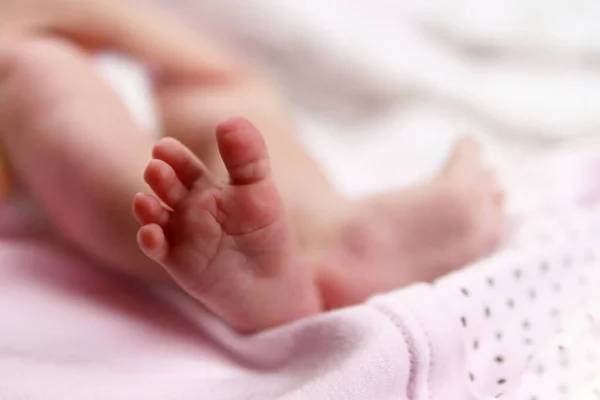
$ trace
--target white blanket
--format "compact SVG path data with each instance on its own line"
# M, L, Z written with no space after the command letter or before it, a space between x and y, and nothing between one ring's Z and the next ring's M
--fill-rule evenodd
M528 158L565 141L594 137L600 126L600 67L597 60L600 55L600 3L592 1L492 0L430 0L426 1L384 0L350 2L338 0L304 1L230 0L148 0L157 3L201 32L214 37L268 70L286 89L302 126L301 133L306 143L344 191L355 194L407 183L434 173L457 134L470 133L483 141L493 163L512 165L516 159Z

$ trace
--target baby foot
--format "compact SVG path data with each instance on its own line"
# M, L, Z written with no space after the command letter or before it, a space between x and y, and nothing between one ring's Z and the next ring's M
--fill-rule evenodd
M464 266L490 253L499 243L503 226L503 194L493 173L484 167L478 146L471 140L464 139L458 142L440 176L428 184L391 193L361 202L342 230L338 250L332 254L319 270L319 279L324 292L323 296L328 307L335 307L360 302L376 293L391 290L418 281L431 281L446 273Z
M219 125L216 133L219 150L230 177L229 183L217 183L200 160L178 141L170 138L163 139L154 147L153 158L146 168L145 179L156 195L138 194L134 200L134 213L142 226L138 233L138 244L143 252L165 268L179 285L234 328L245 331L259 330L294 320L319 311L320 306L311 270L303 264L295 248L287 215L271 175L266 146L260 133L247 121L238 118Z
M477 259L486 256L498 246L503 232L504 208L504 192L499 183L496 174L484 165L479 145L470 139L462 139L456 145L437 182L441 187L441 191L445 193L447 204L451 210L455 212L454 216L456 224L455 228L464 234L464 239L471 245L465 246L463 258Z

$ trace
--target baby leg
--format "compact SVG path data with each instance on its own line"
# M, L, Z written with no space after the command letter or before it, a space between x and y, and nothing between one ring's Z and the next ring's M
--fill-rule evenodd
M289 213L296 236L320 284L326 307L341 307L359 302L378 292L395 289L418 281L430 281L449 271L460 268L493 250L499 239L502 228L502 195L493 175L487 172L476 145L468 140L460 141L445 170L438 179L404 190L398 190L361 201L345 199L329 183L316 164L293 138L293 126L276 91L259 78L241 76L224 83L203 84L160 82L157 90L168 134L175 136L199 155L217 177L227 177L227 172L217 150L213 132L218 121L240 113L257 125L269 148L276 182Z
M53 39L35 39L21 43L1 52L0 114L2 141L14 170L25 186L35 197L61 232L81 249L99 261L142 278L168 278L160 263L184 289L233 326L243 330L255 330L289 321L319 311L319 301L310 269L300 264L287 218L270 175L265 147L258 132L242 120L222 125L218 136L221 153L229 172L231 184L224 185L213 179L198 159L173 140L165 139L152 150L152 140L137 129L117 97L95 73L86 55L67 43ZM136 193L149 191L143 176L157 195L173 210L167 210L156 198L138 194L135 203L136 216L144 225L139 236L141 246L149 258L140 251L136 243L137 224L131 211L131 200ZM151 153L155 159L148 164Z
M67 42L51 38L36 38L14 43L0 51L0 138L15 173L22 184L37 200L61 233L88 254L106 264L135 275L168 280L168 275L156 264L143 255L135 243L136 223L131 211L131 198L136 192L148 190L142 179L142 174L151 154L152 140L137 129L117 97L95 72L87 55Z

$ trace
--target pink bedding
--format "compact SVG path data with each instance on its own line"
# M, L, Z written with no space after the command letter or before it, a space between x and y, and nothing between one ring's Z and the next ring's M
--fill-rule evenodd
M585 206L576 201L567 207L524 220L516 227L506 248L491 258L445 278L434 285L418 285L375 297L364 305L322 315L254 336L242 336L231 331L182 294L159 288L146 288L109 274L64 247L26 233L24 221L29 212L0 208L0 224L6 232L0 243L0 400L42 400L343 399L482 399L500 396L507 399L555 399L594 396L600 355L598 297L600 286L599 254L600 212L587 192Z

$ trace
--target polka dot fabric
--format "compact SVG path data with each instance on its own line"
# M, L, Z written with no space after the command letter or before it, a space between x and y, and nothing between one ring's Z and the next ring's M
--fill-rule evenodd
M461 330L466 369L464 378L476 399L496 398L525 400L600 399L600 245L600 208L587 208L529 220L521 226L506 249L491 258L443 279L436 284L436 289L444 301L456 314Z

